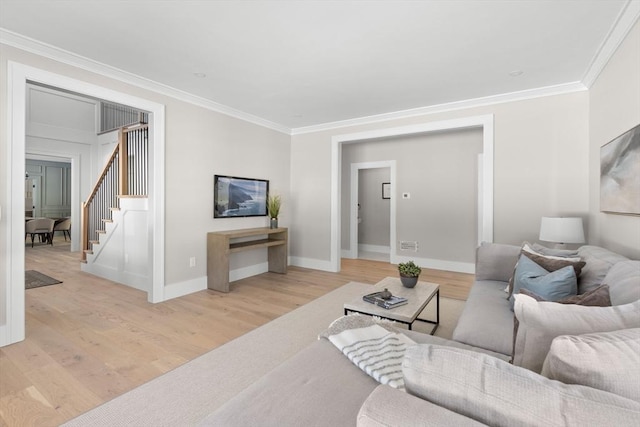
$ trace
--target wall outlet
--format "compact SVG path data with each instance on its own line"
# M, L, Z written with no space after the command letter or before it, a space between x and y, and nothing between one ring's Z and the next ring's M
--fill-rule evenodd
M408 193L402 193L402 198L405 199L410 199L411 196L410 193L406 192Z
M190 257L189 262L189 266L191 267L195 267L196 265L196 257Z

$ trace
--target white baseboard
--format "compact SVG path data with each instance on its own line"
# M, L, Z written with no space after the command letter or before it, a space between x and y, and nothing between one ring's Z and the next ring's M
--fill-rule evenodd
M359 251L370 252L388 254L390 254L391 250L390 246L373 245L367 244L360 244L359 243L358 248Z
M169 300L207 289L207 275L199 278L189 280L169 285L164 288L164 301ZM259 274L264 273L268 271L268 262L258 264L238 269L232 270L229 273L229 278L231 282L253 276Z
M9 340L8 328L6 324L4 325L0 325L0 347L3 347L13 343Z
M413 260L418 265L425 268L472 274L475 274L475 263L468 263L464 262L440 260L436 259L422 258L392 255L391 260L392 265Z
M290 265L306 268L324 271L335 272L330 261L299 257L295 257L291 256L290 259Z
M341 258L353 259L355 258L351 252L351 250L349 249L341 249Z
M164 289L164 301L168 300L186 295L207 289L207 278L208 277L204 276L199 278L168 285Z

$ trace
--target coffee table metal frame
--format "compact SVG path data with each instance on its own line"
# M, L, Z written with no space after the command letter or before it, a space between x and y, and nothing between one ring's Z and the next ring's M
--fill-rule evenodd
M412 325L416 320L435 325L429 334L434 335L439 325L439 285L434 283L424 282L418 282L415 288L404 288L398 278L387 277L372 287L371 292L375 292L380 291L386 288L394 295L401 296L409 299L409 304L390 309L385 309L374 304L366 302L360 298L344 304L344 314L355 313L379 317L407 325L408 330L412 330ZM436 320L423 319L418 317L426 307L433 299L434 295L436 299Z

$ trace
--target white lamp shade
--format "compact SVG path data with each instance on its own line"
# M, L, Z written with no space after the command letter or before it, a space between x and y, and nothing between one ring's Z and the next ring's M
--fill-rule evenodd
M542 217L539 240L543 241L559 243L584 243L585 241L582 218L574 217Z

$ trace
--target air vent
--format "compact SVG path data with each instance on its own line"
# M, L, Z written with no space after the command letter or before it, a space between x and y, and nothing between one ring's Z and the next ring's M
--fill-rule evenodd
M400 250L405 251L412 251L417 252L418 250L418 242L416 241L400 241Z

